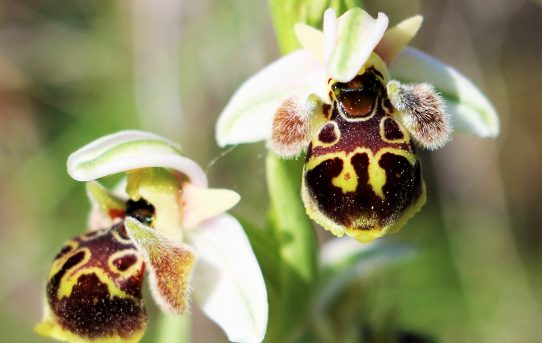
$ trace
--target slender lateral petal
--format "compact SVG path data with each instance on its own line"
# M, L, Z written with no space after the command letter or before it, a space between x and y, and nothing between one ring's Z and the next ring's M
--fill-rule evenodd
M86 183L87 194L91 202L92 209L89 218L89 229L92 231L103 228L110 227L113 221L123 217L125 214L125 201L115 195L99 183L100 182L93 181Z
M117 173L139 168L154 167L171 168L187 176L192 183L201 187L207 187L207 179L204 172L194 161L182 156L178 147L172 142L160 136L140 131L123 131L103 137L83 147L69 156L67 165L70 176L79 181L89 181Z
M189 238L191 243L198 252L199 261L194 274L194 298L206 315L222 327L231 342L261 342L264 338L267 324L268 312L267 294L262 274L249 242L242 228L236 219L231 216L225 214L205 222L201 226L200 230L194 230Z
M170 313L175 313L180 314L184 313L188 306L189 290L190 281L195 261L195 257L190 248L173 243L165 238L157 231L144 225L135 219L128 216L125 220L125 226L129 236L144 258L150 274L150 283L153 296L163 311Z
M298 50L277 60L246 81L233 96L218 119L216 130L216 138L219 145L224 146L230 144L249 143L267 139L270 135L274 113L284 99L294 94L307 94L314 93L323 99L327 99L327 77L324 70L315 58L308 52L304 50Z
M491 103L473 83L453 68L418 50L411 48L406 48L395 60L391 66L391 75L405 83L430 82L439 91L444 99L452 121L452 125L455 131L472 133L484 137L496 137L499 132L499 121L495 110Z
M389 65L397 55L399 55L414 37L417 33L423 22L423 16L417 15L402 21L390 29L386 31L381 41L375 49L375 52Z
M295 25L294 30L297 37L299 41L303 48L310 52L313 57L322 65L325 65L324 48L324 36L323 32L310 26L305 24L300 23Z
M367 60L383 36L388 24L388 19L385 14L379 13L377 19L372 18L368 13L359 8L355 8L348 11L339 18L337 30L336 45L327 63L328 73L335 79L341 82L347 82L353 79Z
M183 186L182 200L183 210L183 226L187 229L194 228L202 222L228 210L237 204L240 199L240 195L233 191L226 189L214 189L198 187L186 182Z

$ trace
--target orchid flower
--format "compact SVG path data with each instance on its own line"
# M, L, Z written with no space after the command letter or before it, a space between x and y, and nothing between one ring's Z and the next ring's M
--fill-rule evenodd
M216 138L220 146L267 140L267 146L275 154L284 158L292 158L307 150L303 173L302 198L309 217L337 236L348 235L362 242L369 242L388 233L398 231L425 203L425 189L416 148L437 149L447 143L452 131L473 133L485 138L498 135L499 123L495 110L487 98L467 79L454 69L418 50L406 47L423 23L421 15L406 19L387 31L388 17L380 12L376 19L360 8L353 8L338 18L332 9L325 11L323 31L298 23L294 29L302 48L277 60L245 82L232 97L217 121Z
M39 334L65 341L92 342L138 342L144 334L147 318L141 294L144 272L148 270L153 298L163 311L180 315L187 312L191 296L206 315L224 330L230 341L241 342L261 342L265 334L268 314L267 294L261 271L245 233L237 220L224 212L234 206L241 198L232 190L208 188L206 175L195 162L183 156L175 144L157 135L139 131L124 131L98 139L72 154L68 160L68 172L74 179L87 182L87 191L92 203L92 210L89 219L90 231L67 242L55 259L48 278L45 318L35 329ZM109 175L126 172L125 191L109 191L95 180Z

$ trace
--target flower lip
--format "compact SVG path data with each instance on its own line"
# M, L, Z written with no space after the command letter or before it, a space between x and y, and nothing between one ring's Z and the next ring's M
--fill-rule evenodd
M201 187L207 187L208 182L204 171L193 161L181 155L179 147L174 143L160 136L146 132L134 130L128 130L105 136L83 147L70 155L67 164L68 172L71 177L79 181L91 181L106 176L135 169L153 167L159 167L170 168L187 176L191 183Z

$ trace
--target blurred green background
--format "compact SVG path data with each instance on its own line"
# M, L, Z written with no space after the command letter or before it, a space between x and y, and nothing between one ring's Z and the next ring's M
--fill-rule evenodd
M69 178L64 167L68 154L99 136L122 129L137 128L157 132L181 143L186 154L207 169L212 185L236 189L244 198L234 212L261 223L265 212L264 144L238 147L223 153L214 142L214 122L233 91L249 76L279 55L266 2L253 0L149 1L75 0L71 1L1 0L0 5L0 201L0 329L2 342L46 342L31 331L41 316L45 279L53 257L66 239L84 232L88 207L83 185ZM377 328L393 323L401 328L426 333L444 342L542 342L542 177L542 101L538 93L542 86L542 0L404 0L367 0L367 8L372 15L385 10L392 23L421 12L426 20L413 45L456 67L479 85L494 103L501 117L502 133L495 141L460 135L438 152L422 154L428 191L428 204L400 233L385 239L415 245L418 255L380 271L351 287L364 290L358 302L363 304L368 321ZM223 334L194 308L194 342L224 342ZM152 324L144 342L154 342L156 310L147 296ZM330 237L318 228L319 237L324 241Z

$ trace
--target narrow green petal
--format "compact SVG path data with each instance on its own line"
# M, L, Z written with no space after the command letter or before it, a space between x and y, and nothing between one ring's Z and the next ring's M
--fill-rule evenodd
M499 121L496 111L491 103L483 93L468 79L452 67L418 50L411 48L406 48L395 60L392 64L390 70L391 76L405 83L429 82L439 91L444 99L452 121L453 129L458 132L472 133L482 137L496 137L499 132Z
M402 21L390 29L386 31L382 39L374 51L389 65L397 55L400 54L409 43L416 35L423 22L423 16L417 15Z
M372 18L368 13L359 8L355 8L348 11L339 18L337 27L336 38L336 44L327 63L328 71L333 78L341 82L347 82L353 79L382 38L389 22L385 14L379 13L377 19ZM333 30L325 30L325 35L333 35Z
M121 199L116 196L106 188L96 181L90 181L92 182L87 182L86 186L87 194L91 201L92 205L97 207L101 212L102 215L111 219L123 217L125 212L125 201Z

